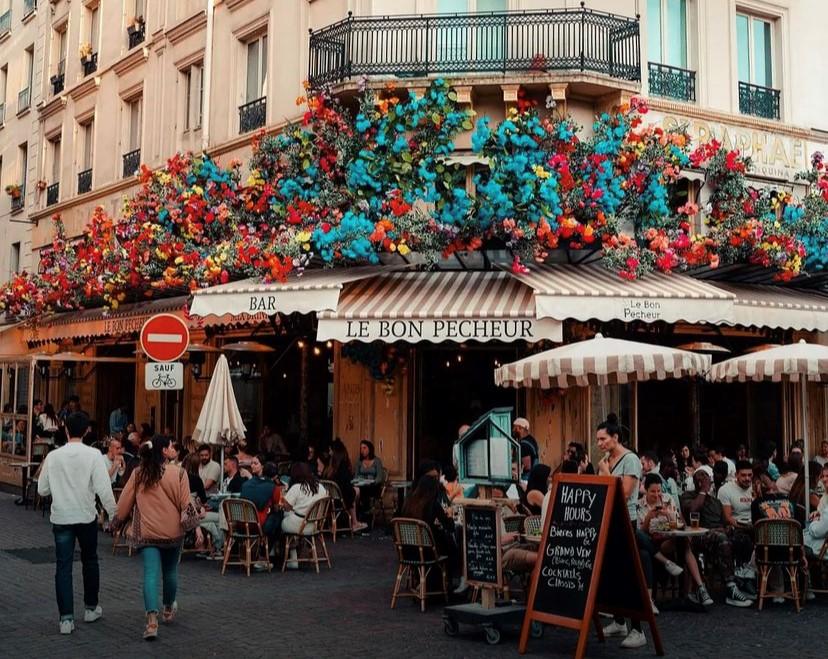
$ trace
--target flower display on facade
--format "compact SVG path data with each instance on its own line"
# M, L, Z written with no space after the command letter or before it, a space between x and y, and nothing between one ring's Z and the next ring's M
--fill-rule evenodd
M573 122L519 94L519 103L497 124L487 117L476 117L445 81L437 80L426 91L399 94L392 89L363 91L351 110L323 91L298 99L307 108L301 120L275 135L258 135L245 179L238 161L223 167L206 155L176 155L160 170L140 169L138 192L126 199L116 218L97 208L78 240L69 241L57 216L53 246L42 251L38 272L17 274L0 289L0 308L17 317L104 304L112 309L127 301L204 287L252 276L278 281L316 261L329 266L379 263L382 254L418 255L427 266L454 252L506 247L514 256L513 269L520 273L557 250L602 251L604 264L626 279L726 263L750 263L773 269L778 280L789 281L805 271L822 270L828 263L828 176L822 154L816 153L804 178L810 190L801 201L787 193L749 187L750 160L712 140L691 150L687 133L646 124L647 104L639 100L597 117L588 136ZM711 200L703 210L676 192L683 167L704 169ZM453 157L457 135L469 131L478 162L472 175ZM706 227L694 231L700 213Z

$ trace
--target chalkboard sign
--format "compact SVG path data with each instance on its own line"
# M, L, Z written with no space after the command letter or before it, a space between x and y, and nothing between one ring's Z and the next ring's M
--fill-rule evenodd
M500 586L502 579L500 533L501 526L499 509L496 505L474 504L466 504L464 508L464 555L465 575L467 580L471 585L486 586Z
M580 620L584 618L592 579L607 495L608 484L587 484L561 483L558 487L556 499L551 510L551 520L540 557L541 568L534 600L534 610L541 613Z
M604 641L597 611L639 619L649 623L657 654L664 655L660 637L657 629L632 527L626 507L621 479L616 477L557 474L553 481L536 563L533 573L519 647L521 655L526 651L531 625L534 621L580 630L575 655L576 659L584 657L591 622L595 625L600 640Z

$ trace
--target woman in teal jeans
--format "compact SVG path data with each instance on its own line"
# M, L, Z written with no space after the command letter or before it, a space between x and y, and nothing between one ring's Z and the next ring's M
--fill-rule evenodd
M131 544L138 549L143 559L144 571L143 595L146 614L146 625L143 636L147 640L154 640L158 634L158 581L163 575L163 603L162 618L165 623L172 623L177 609L176 601L179 557L184 534L181 522L182 513L190 502L189 483L183 469L169 462L176 450L167 437L157 436L140 448L140 464L132 473L119 499L117 517L112 524L117 526L131 515L133 519Z

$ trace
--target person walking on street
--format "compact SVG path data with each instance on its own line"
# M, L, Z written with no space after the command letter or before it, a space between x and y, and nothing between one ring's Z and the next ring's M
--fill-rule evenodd
M117 516L112 525L117 528L131 515L133 519L131 544L139 550L144 565L143 594L146 616L146 626L142 637L147 640L154 640L158 634L158 578L163 577L163 603L162 618L165 623L172 623L177 610L176 601L179 557L185 531L181 521L190 504L189 481L184 471L167 460L165 453L172 441L167 437L155 436L151 441L143 444L140 450L140 463L132 473L118 501Z
M74 630L74 615L72 569L75 541L80 545L84 592L84 621L90 623L102 618L102 609L98 601L100 576L97 552L97 523L96 494L111 519L115 515L116 505L109 476L99 451L84 444L82 440L89 430L89 418L84 412L73 412L64 420L69 442L60 448L51 452L45 457L38 481L38 494L52 497L50 520L53 526L56 556L55 590L60 618L59 626L61 634L71 634Z

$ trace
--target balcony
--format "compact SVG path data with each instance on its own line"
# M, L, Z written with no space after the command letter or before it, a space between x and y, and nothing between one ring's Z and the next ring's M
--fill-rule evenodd
M31 104L31 92L30 88L25 88L19 92L17 110L18 114L25 111L29 109Z
M11 30L11 8L4 13L0 17L0 38L8 34Z
M122 155L123 163L123 177L128 178L133 176L139 171L141 162L141 150L139 148Z
M240 123L240 134L246 133L257 129L265 125L266 121L266 96L247 103L239 107Z
M24 0L23 5L24 9L23 14L23 21L29 16L34 13L37 8L37 0Z
M139 23L141 24L129 26L127 30L128 34L128 48L131 49L144 42L145 38L145 23Z
M92 189L92 175L93 171L90 167L89 169L83 171L78 174L78 194L82 194L88 192Z
M739 81L739 110L741 114L749 115L774 120L780 120L780 90L774 89Z
M25 186L21 186L20 190L20 194L16 197L12 197L11 202L11 212L17 212L22 210L25 204Z
M54 75L50 77L50 82L52 86L52 92L53 96L57 96L59 94L64 90L65 84L65 74L59 73Z
M95 52L86 57L81 59L83 70L83 75L87 76L93 73L97 70L98 62L98 53Z
M648 62L649 95L656 96L692 103L696 101L695 86L695 71L653 62Z
M582 8L455 14L359 17L349 15L347 19L311 33L309 48L309 82L316 87L338 83L363 76L425 77L442 74L505 74L509 72L547 73L557 71L589 72L627 81L638 81L640 77L640 41L639 22L635 19Z
M59 202L59 181L48 186L46 190L46 202L47 206L51 206Z

